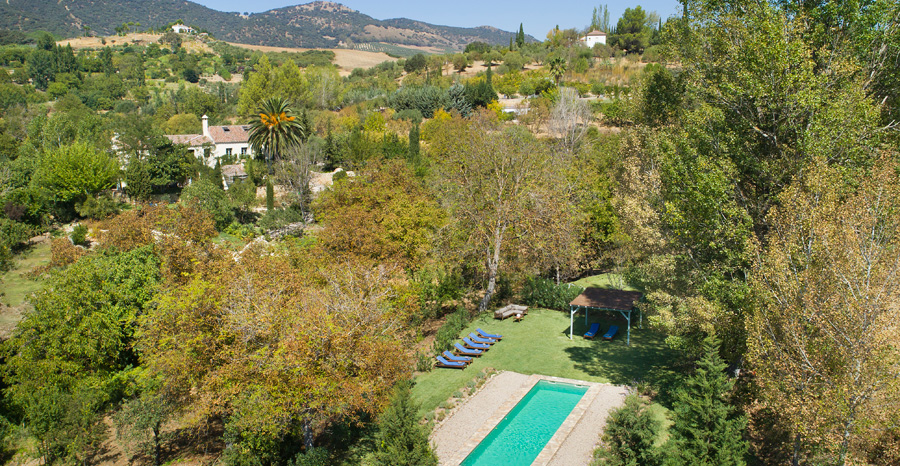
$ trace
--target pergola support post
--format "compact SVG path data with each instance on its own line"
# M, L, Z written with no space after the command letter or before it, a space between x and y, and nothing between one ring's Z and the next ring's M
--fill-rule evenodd
M570 340L573 340L574 317L574 313L575 313L577 308L573 306L570 305Z

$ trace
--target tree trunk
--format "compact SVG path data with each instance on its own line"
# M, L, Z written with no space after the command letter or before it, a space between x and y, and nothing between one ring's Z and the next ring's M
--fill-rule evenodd
M154 466L160 466L161 462L161 448L159 435L160 433L160 423L156 423L153 427L152 432L153 430L154 454Z
M496 280L498 272L502 238L503 234L503 227L498 227L495 231L495 238L492 255L490 249L488 252L489 254L487 263L488 267L488 285L484 296L479 306L479 312L484 312L487 308L496 286Z
M801 438L800 434L795 435L793 454L791 462L791 466L799 466L800 462L799 461L800 457L801 443Z
M306 451L309 452L313 447L313 434L311 428L310 422L308 417L304 419L302 425L303 432L304 444Z

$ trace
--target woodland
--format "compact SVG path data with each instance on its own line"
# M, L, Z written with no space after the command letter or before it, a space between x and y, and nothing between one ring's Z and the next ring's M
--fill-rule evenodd
M900 4L887 0L829 1L684 0L683 15L666 19L634 6L615 22L601 5L581 29L553 29L542 42L527 42L522 28L508 44L472 43L461 53L411 56L340 74L331 52L265 53L235 47L207 36L164 33L157 42L128 42L124 30L103 48L74 50L46 32L0 31L0 290L0 326L0 457L9 463L104 464L113 450L134 465L188 462L231 465L438 464L428 440L433 417L422 415L412 389L440 352L473 320L511 301L562 312L573 295L569 282L602 272L645 294L639 308L671 354L668 380L634 380L623 405L610 414L593 465L900 464L900 202L898 126L900 112ZM256 158L228 158L211 168L163 135L199 133L203 114L214 124L248 124ZM225 188L221 165L243 163L248 177ZM587 48L577 38L594 28L609 32L608 44ZM335 172L328 188L313 193L310 181Z

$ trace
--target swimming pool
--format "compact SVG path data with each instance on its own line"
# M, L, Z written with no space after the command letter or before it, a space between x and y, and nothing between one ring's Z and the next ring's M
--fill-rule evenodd
M511 465L530 465L540 453L587 391L589 387L541 380L525 395L507 415L462 462L461 466Z

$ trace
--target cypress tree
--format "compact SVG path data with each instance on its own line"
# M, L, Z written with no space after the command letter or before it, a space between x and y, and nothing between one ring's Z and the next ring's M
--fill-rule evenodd
M520 27L516 37L516 45L520 48L524 45L525 41L525 36L522 23L520 23Z
M266 203L267 211L270 211L274 209L274 190L272 182L269 180L267 180L266 187Z
M433 466L438 464L437 457L430 447L428 440L428 434L425 428L419 424L417 415L418 407L411 397L411 381L401 381L395 389L391 404L378 420L378 432L375 437L376 449L374 456L374 464L379 465L404 466Z
M323 169L326 171L333 171L337 166L338 163L337 148L331 131L329 127L325 140L325 144L323 149L324 163Z
M418 122L415 121L409 132L409 139L408 160L412 165L417 166L419 161L420 153L420 140Z
M669 453L665 463L666 466L694 465L699 466L744 466L747 444L743 437L743 432L746 426L746 418L738 413L729 402L728 397L735 383L724 372L726 365L719 355L719 343L714 336L708 336L703 343L703 355L695 371L675 393L674 414L674 422L670 430L671 436L667 445Z

